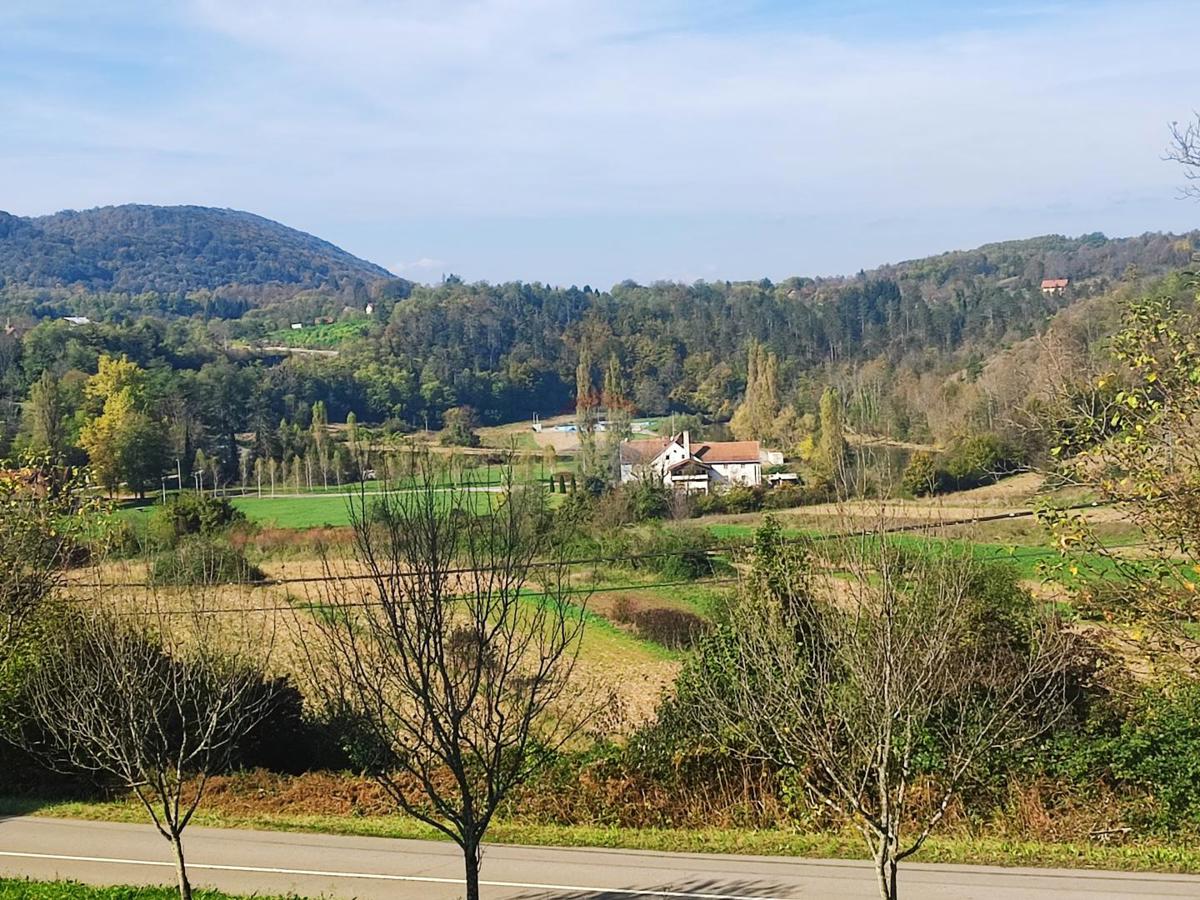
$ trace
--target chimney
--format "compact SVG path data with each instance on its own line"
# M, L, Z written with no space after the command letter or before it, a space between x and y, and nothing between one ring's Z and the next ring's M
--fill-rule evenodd
M690 438L690 432L685 429L682 433L682 445L684 450L688 457L691 457Z

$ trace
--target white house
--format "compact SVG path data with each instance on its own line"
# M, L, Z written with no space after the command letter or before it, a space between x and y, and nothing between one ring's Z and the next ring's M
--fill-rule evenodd
M689 491L708 491L718 487L738 485L756 487L762 483L762 468L765 461L770 465L779 454L763 450L758 441L706 442L692 442L689 432L685 431L669 438L622 442L620 449L620 475L623 483L646 479L661 480L664 486Z

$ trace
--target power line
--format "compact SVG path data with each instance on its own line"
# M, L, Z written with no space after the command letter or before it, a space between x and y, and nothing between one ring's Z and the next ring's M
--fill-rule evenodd
M114 611L115 615L128 617L137 616L176 616L180 615L199 616L220 614L241 613L314 611L380 607L384 605L384 600L339 602L326 605L313 602L302 602L284 605L245 607L220 607L197 609L138 611ZM559 591L519 592L519 599L534 599L554 596L604 593L631 590L646 590L686 585L707 587L736 583L740 579L730 577L726 578L697 579L584 588L565 588ZM459 594L444 598L448 600L470 599L472 594Z
M685 555L694 551L684 549L632 555L558 560L535 561L524 565L525 569L538 569L632 562ZM265 579L242 583L247 587L272 587L296 584L342 581L372 580L380 576L372 573L345 573L291 578ZM426 570L399 570L382 572L383 577L442 576L504 571L503 567L491 566L476 566ZM110 582L103 585L108 588L145 588L159 586L148 582ZM717 546L698 551L710 559L741 548Z

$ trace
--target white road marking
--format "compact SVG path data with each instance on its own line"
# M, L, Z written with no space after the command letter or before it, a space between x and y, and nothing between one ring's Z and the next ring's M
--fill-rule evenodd
M564 892L588 892L634 896L684 898L688 900L790 900L790 898L769 897L760 895L742 896L727 894L647 889L637 889L493 881L480 880L480 886L515 888ZM188 862L188 869L356 879L460 885L465 883L464 879L426 876L413 876L377 873L363 873L195 863ZM0 851L0 856L17 858L174 868L174 862L7 851Z

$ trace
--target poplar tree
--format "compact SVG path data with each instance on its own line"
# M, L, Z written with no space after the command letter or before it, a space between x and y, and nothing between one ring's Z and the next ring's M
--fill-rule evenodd
M817 450L816 463L823 474L830 478L835 478L844 472L847 452L842 416L841 399L837 389L828 386L823 393L820 402L820 437Z
M737 438L747 440L767 440L776 436L776 426L781 407L778 385L778 357L756 341L752 341L748 349L747 378L745 397L734 413L729 426Z

